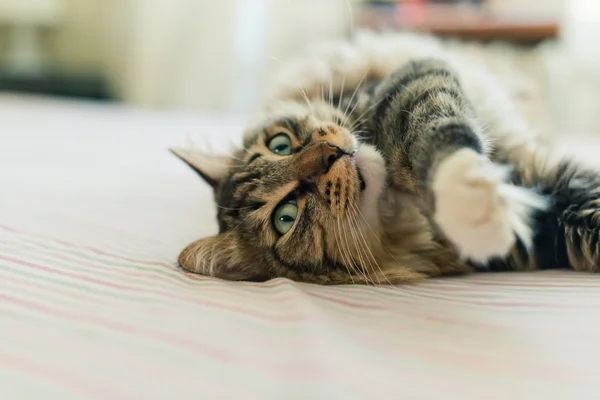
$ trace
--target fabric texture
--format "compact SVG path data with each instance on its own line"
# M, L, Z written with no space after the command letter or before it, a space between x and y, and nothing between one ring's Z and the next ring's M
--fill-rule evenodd
M176 257L184 244L217 230L210 190L194 173L165 150L170 145L182 145L189 133L201 147L206 136L217 147L238 136L243 119L224 116L205 117L25 98L0 97L0 399L165 399L170 398L233 399L596 399L600 390L600 276L559 271L534 273L492 274L429 281L417 285L397 287L316 287L280 279L261 284L227 282L185 273L176 267ZM581 155L598 153L588 140L579 145Z

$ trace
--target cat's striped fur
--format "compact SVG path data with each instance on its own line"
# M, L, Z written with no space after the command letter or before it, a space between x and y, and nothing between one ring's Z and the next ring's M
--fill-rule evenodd
M390 46L387 57L375 55L349 63L335 49L320 55L323 59L308 60L292 69L256 124L250 126L244 137L244 146L219 169L208 157L179 150L175 151L214 186L221 233L195 242L182 251L179 262L187 270L232 279L259 280L280 277L325 284L348 283L399 283L432 276L464 273L479 270L521 270L568 267L581 271L600 270L600 174L568 160L552 161L549 150L532 134L496 81L475 67L461 72L463 63L424 38L396 36L400 48ZM273 212L292 197L299 210L291 231L279 234L272 226ZM271 140L282 133L290 138L291 155L276 155L268 148ZM432 44L435 51L414 50L413 40ZM330 72L325 80L318 72L324 59ZM353 49L364 49L359 41Z

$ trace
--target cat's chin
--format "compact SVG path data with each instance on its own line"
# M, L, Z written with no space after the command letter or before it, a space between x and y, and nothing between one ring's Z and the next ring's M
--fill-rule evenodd
M366 144L359 144L357 150L353 155L353 159L358 171L360 183L364 188L359 194L359 207L362 213L369 221L373 221L377 218L378 210L378 200L384 188L386 175L385 163L382 156L373 146Z

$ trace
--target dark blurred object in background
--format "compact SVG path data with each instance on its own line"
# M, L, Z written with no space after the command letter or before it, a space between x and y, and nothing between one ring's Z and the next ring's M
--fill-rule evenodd
M497 40L533 44L556 37L559 30L559 15L551 11L547 12L539 2L524 2L520 4L507 6L506 2L483 0L397 0L395 1L359 1L356 14L357 26L375 30L406 30L427 32L443 36L449 36L482 41ZM535 3L539 6L531 6Z
M0 72L0 91L8 91L20 93L28 93L53 96L79 98L93 100L112 101L117 100L112 93L107 80L103 76L95 74L79 74L71 72L49 69L33 75L16 74L3 68Z
M49 95L85 98L97 100L106 100L115 98L110 93L109 86L104 76L97 72L68 70L59 63L55 62L48 53L46 43L64 21L65 17L65 3L61 0L0 0L0 26L5 37L3 39L5 50L0 62L0 91L22 92Z

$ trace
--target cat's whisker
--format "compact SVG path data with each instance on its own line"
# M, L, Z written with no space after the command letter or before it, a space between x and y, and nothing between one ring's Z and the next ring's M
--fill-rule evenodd
M359 116L355 118L355 124L352 125L352 129L356 128L359 125L364 123L367 119L366 117L369 112L379 105L382 101L386 99L388 97L385 97L366 108ZM354 109L351 111L354 112Z
M348 213L348 219L349 223L351 232L355 240L355 244L357 248L361 262L365 271L367 270L367 263L365 262L365 258L367 260L370 266L372 263L367 254L364 250L364 240L360 240L359 234L360 230L357 222L352 213ZM363 252L365 256L364 260L362 257Z
M367 253L365 250L365 246L367 246L366 242L363 237L362 241L358 239L360 239L359 234L361 234L357 221L352 214L348 214L348 218L351 231L355 239L355 244L359 254L363 268L365 276L368 274L375 287L375 281L372 279L368 266L372 266L372 262L369 258ZM364 254L366 260L368 261L369 265L365 262L361 255Z
M310 102L309 97L306 92L304 88L300 87L298 89L302 95L311 113L311 115L314 121L316 121L316 118L314 112L314 108L312 107L312 103Z
M361 136L361 134L366 134L369 132L365 130L359 130L357 131L351 131L351 134L355 137L360 140L364 139L364 136Z
M337 107L336 107L337 109L341 109L341 104L345 87L346 75L344 74L342 78L342 83L339 97ZM342 121L342 126L344 122L345 121Z
M325 95L324 91L325 91L323 84L319 85L320 91L320 101L323 103L325 103Z
M362 88L366 81L365 80L369 73L368 69L363 76L354 90L352 95L344 111L344 113L347 117L348 119L353 114L357 107L358 107L359 103L358 100L350 110L349 109L356 96Z
M331 108L336 110L341 111L341 104L345 87L346 77L345 73L342 77L341 89L337 91L339 93L339 97L337 106L335 106L333 86L334 76L333 70L329 62L330 73L329 86L329 104ZM335 124L345 128L345 117L342 113L343 118L339 118L336 114L332 113L328 123Z
M358 212L358 214L363 220L368 229L370 230L374 237L380 245L383 250L387 252L390 257L396 262L396 264L400 265L400 263L394 256L387 248L373 229L360 210L360 209L357 205L356 209ZM384 275L390 284L391 285L393 285L393 283L389 281L389 280L385 274Z
M334 121L330 121L336 124L342 128L346 129L351 132L350 126L351 128L352 122L350 119L351 115L348 115L346 112L350 104L350 103L346 105L345 110L342 109L343 105L345 85L346 81L346 75L343 75L342 82L342 86L340 91L339 96L335 110L339 112L342 115L333 114L331 118ZM353 97L356 90L356 88L352 95Z
M366 81L366 79L370 71L371 70L367 69L361 78L356 86L344 111L344 114L349 115L351 115L353 111L352 110L349 114L348 112L348 108L349 109L352 102L358 93L361 89L363 85Z
M381 274L386 280L388 284L393 285L389 280L378 262L375 257L369 246L365 237L360 228L358 231L362 238L364 245L375 265L378 269ZM350 205L356 212L355 217L360 215L364 222L368 225L368 223L364 217L358 206L355 202L351 202ZM355 218L356 225L358 226L358 222ZM373 234L377 237L374 233Z
M354 247L355 247L357 251L360 264L362 267L361 269L365 275L365 279L366 277L366 265L365 261L362 256L362 253L360 244L357 239L357 235L355 235L355 231L353 228L352 221L350 218L350 214L348 219L349 225L349 229L352 236Z
M348 111L355 97L361 88L361 87L365 81L366 77L368 76L369 70L367 70L362 77L356 86L349 100L343 113L344 117L345 117L345 121L344 125L346 124L351 117L355 110L358 105L358 101L356 103L348 113ZM349 127L346 128L351 131L354 124Z
M341 89L339 93L338 103L335 109L341 112L342 105L342 101L344 96L345 85L346 81L346 75L344 74L342 78L342 82ZM342 116L341 118L337 117L337 122L342 128L346 128L347 126L347 117L342 111Z
M333 108L333 80L334 76L332 66L330 61L329 66L329 87L328 100L330 108Z
M362 254L359 246L357 246L358 243L354 234L354 230L350 219L347 219L348 227L347 232L349 230L352 236L353 243L354 247L357 251L360 264L359 267L354 260L350 251L350 245L347 239L346 240L347 249L350 256L352 269L358 274L362 275L366 284L369 284L370 277L367 274L367 270L365 267L365 263L362 257ZM340 225L340 218L338 218L338 228ZM346 233L345 237L347 238L348 236ZM371 278L371 280L374 285L374 282Z
M342 246L342 249L345 253L345 262L348 268L352 269L352 275L356 276L360 275L362 271L358 267L353 257L350 249L351 249L346 231L341 229L341 222L340 218L336 218L337 223L340 234L340 237L344 239L345 246Z
M362 268L362 272L366 279L371 281L374 287L376 283L372 276L370 271L372 263L367 254L364 248L364 244L360 241L358 236L357 229L358 229L354 223L350 223L350 228L352 233L355 238L355 243L360 259L361 257ZM362 256L364 253L364 260ZM365 260L368 262L363 261Z
M336 244L340 250L339 253L342 263L347 271L353 284L354 280L353 276L355 275L350 269L351 264L348 260L348 255L344 253L346 251L343 245L342 238L342 231L339 223L339 219L336 219L337 225L333 225L334 235L335 233Z
M321 84L319 85L320 91L320 102L323 103L327 103L329 102L330 107L333 107L331 103L331 99L330 98L328 102L325 98L325 88L323 84ZM332 123L333 121L329 119L326 121L321 121L327 123ZM318 122L317 125L319 125Z
M354 122L351 127L351 129L355 129L357 125L362 124L366 120L365 115L373 108L369 107L357 117L355 118ZM354 99L354 96L359 93L360 90L362 90L361 86L365 84L364 80L368 75L370 71L367 70L356 88L351 98ZM356 109L360 103L357 100L354 105L350 111L346 110L346 113L351 116L356 110ZM348 106L352 105L352 101L348 103Z
M345 259L343 256L342 252L340 252L340 255L342 259L342 263L347 271L351 281L354 285L354 281L352 272L351 272ZM333 228L336 245L337 247L342 248L341 243L341 242L338 238L338 230L337 230L335 225L334 224ZM341 234L340 232L340 236L341 238Z
M283 61L282 61L278 58L272 55L268 55L267 58L271 59L277 62L282 65L284 64Z
M345 239L340 241L342 251L340 254L347 269L351 269L353 271L350 272L351 276L356 275L357 273L356 267L350 252L350 247L347 239L347 235L342 231L339 218L336 218L338 229L339 234L340 232L340 239ZM345 247L344 245L345 242Z
M321 101L324 103L328 103L329 107L332 111L326 118L323 118L322 122L328 124L340 125L339 124L339 120L336 120L336 116L334 112L333 111L335 109L333 96L329 93L327 100L325 99L325 95L323 92L323 86L321 86L322 94L322 96ZM331 88L327 90L331 91Z

